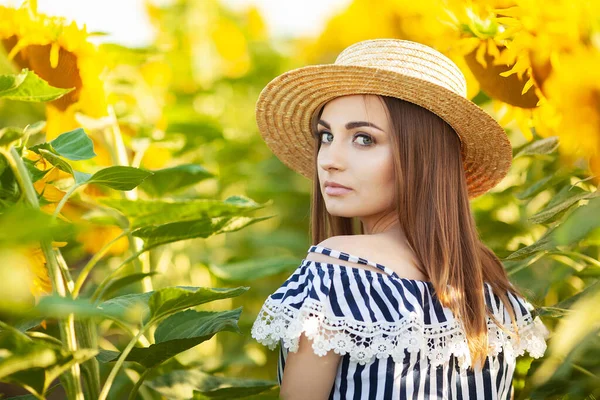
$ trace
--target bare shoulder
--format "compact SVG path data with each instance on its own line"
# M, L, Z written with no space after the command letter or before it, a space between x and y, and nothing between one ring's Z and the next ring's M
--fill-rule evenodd
M324 247L335 250L366 259L373 262L386 266L395 272L398 276L409 279L425 279L424 275L418 270L412 252L400 243L395 243L390 240L384 239L375 235L341 235L328 238L319 243L318 246ZM309 252L306 258L308 260L329 263L341 263L356 268L360 268L382 273L379 269L368 265L359 264L348 261L344 261L321 253Z

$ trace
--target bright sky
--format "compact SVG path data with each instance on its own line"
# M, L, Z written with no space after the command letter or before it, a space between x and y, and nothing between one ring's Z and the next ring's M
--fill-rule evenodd
M140 46L152 42L153 32L143 7L143 0L38 0L38 8L40 12L51 15L59 15L74 20L79 24L86 24L88 32L101 31L110 34L104 41L116 42L131 46ZM269 30L273 35L310 36L317 35L327 20L334 14L349 4L350 0L222 0L222 3L233 9L243 9L252 4L256 5L265 19ZM0 5L19 7L23 0L0 0ZM153 0L157 3L164 3L170 0Z

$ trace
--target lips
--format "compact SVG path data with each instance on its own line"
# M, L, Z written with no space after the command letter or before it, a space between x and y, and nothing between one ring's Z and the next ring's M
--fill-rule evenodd
M346 186L339 184L335 182L330 181L326 181L325 183L325 187L332 187L345 189L349 190L353 190L352 189Z
M337 183L329 181L326 181L325 184L324 190L325 194L332 196L339 196L344 195L349 193L353 190L352 189Z

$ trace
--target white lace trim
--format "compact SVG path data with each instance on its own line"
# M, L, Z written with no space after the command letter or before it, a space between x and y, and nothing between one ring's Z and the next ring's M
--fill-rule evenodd
M316 355L323 356L330 350L341 355L350 354L350 361L359 363L363 365L369 363L376 357L380 359L392 356L395 362L402 362L406 349L411 355L421 352L421 356L427 356L432 366L437 366L448 362L452 354L457 357L460 368L464 370L471 366L471 359L464 331L456 320L438 324L425 324L415 311L397 323L383 322L368 323L345 317L337 317L325 311L322 302L309 298L305 299L300 310L277 302L268 297L252 327L251 334L257 341L273 350L282 338L284 347L293 352L298 351L299 337L303 331L308 338L313 340L312 346ZM517 320L520 336L518 340L511 325L506 327L511 334L506 334L488 317L488 339L491 356L497 356L504 348L504 356L513 359L526 351L534 358L542 357L546 349L545 339L549 332L537 316L534 320L529 313Z

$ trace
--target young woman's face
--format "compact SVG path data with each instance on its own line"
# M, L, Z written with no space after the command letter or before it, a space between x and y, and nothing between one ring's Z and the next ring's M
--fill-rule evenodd
M389 214L394 209L394 173L392 157L391 128L384 102L376 95L350 95L336 98L327 103L324 108L317 127L318 134L321 144L317 157L317 165L320 189L325 201L327 210L332 215L346 217L360 217L366 228L372 227L379 220ZM351 188L348 190L326 187L326 180Z

